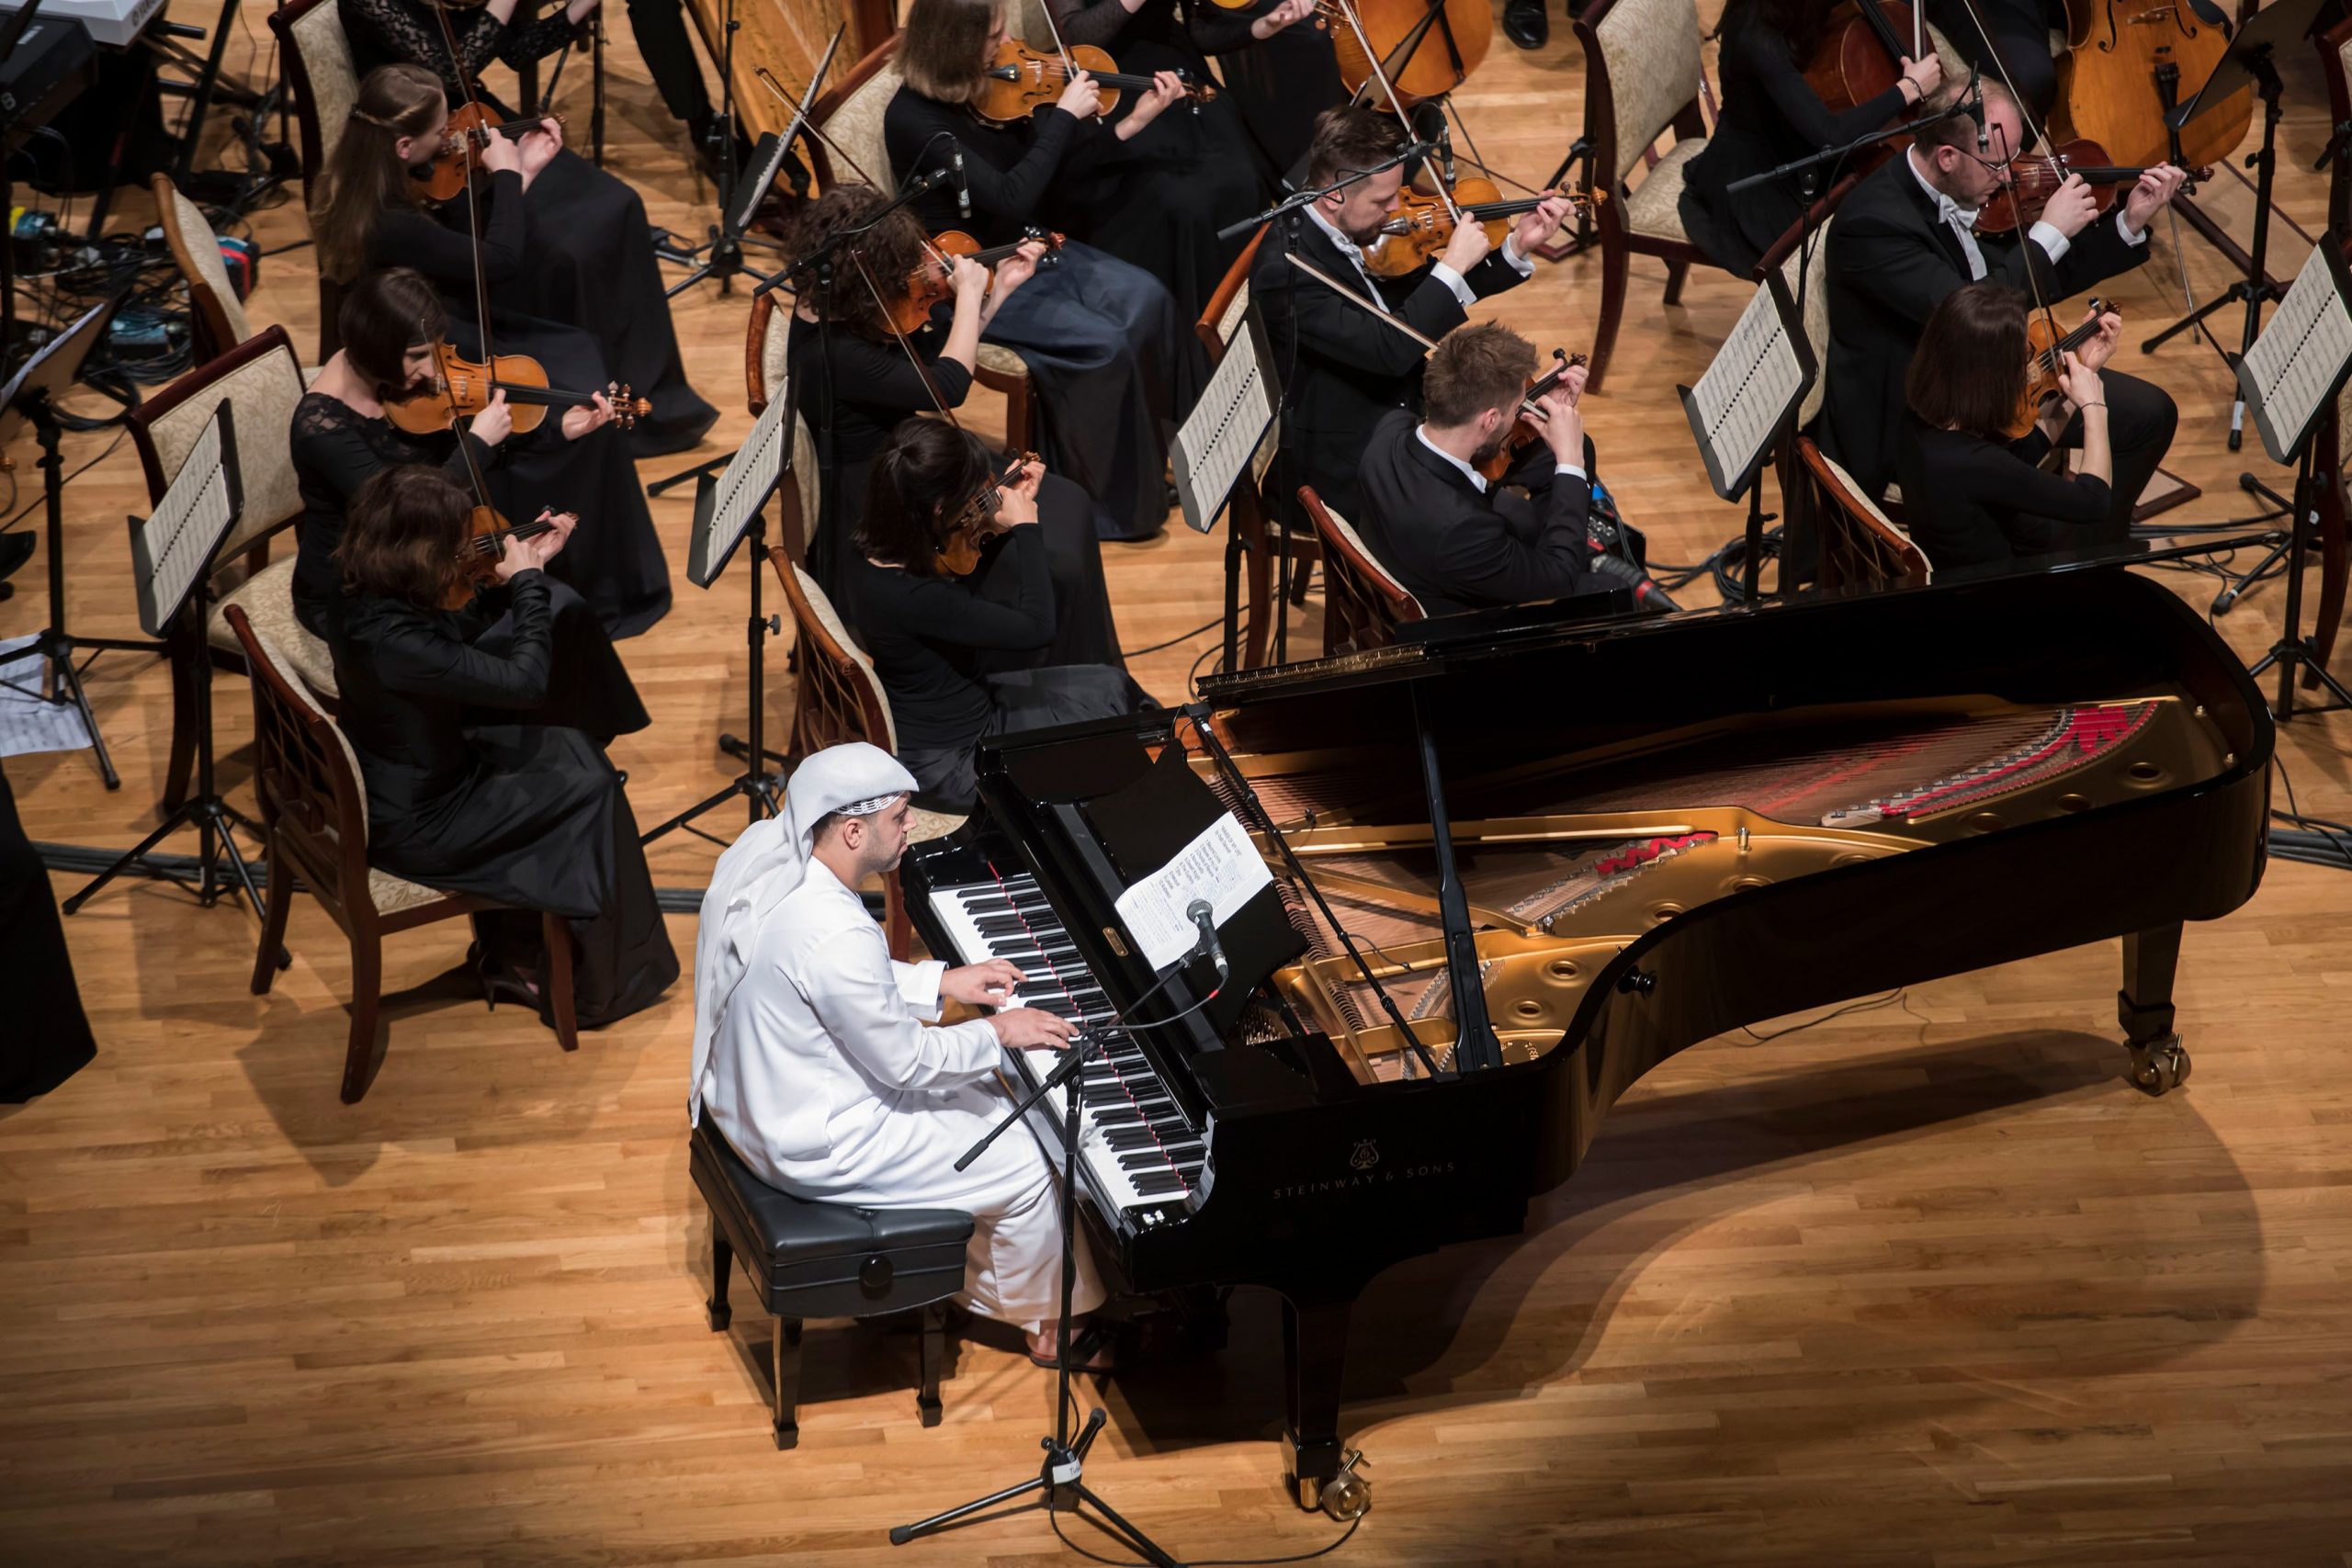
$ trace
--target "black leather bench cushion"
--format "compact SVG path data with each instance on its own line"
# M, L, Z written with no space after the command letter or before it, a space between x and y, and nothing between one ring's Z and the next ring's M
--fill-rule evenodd
M690 1148L690 1174L771 1315L788 1317L867 1316L918 1307L962 1289L966 1246L975 1227L972 1216L960 1211L878 1209L801 1201L769 1186L754 1174L709 1122L694 1129Z

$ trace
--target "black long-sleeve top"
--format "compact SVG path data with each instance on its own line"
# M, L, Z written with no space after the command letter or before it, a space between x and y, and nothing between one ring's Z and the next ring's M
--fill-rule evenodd
M559 51L576 30L560 7L536 20L519 26L501 23L484 6L447 13L465 81L452 65L449 51L433 8L420 0L340 0L340 13L359 77L388 62L417 63L438 73L453 106L464 100L464 87L495 59L514 68Z
M1726 17L1720 38L1721 115L1705 148L1688 164L1681 204L1686 228L1716 264L1745 276L1779 237L1800 220L1804 205L1792 180L1771 181L1731 196L1725 188L1734 182L1825 149L1843 145L1894 120L1908 105L1900 84L1852 108L1834 114L1804 78L1804 62L1792 58L1787 39L1762 23L1751 7L1741 7Z
M1115 43L1148 39L1206 54L1232 52L1256 42L1250 30L1254 16L1248 11L1229 11L1211 4L1189 6L1180 17L1175 0L1146 0L1132 15L1116 0L1049 0L1060 39L1067 45L1091 45L1113 50Z
M486 470L497 454L473 435L410 436L381 417L366 417L336 399L313 390L300 400L293 418L290 448L304 510L297 525L297 559L291 586L298 618L315 634L325 637L332 618L325 612L341 599L340 570L331 557L341 542L349 500L368 479L381 469L413 464L437 464L457 483L471 491L470 469L458 442L466 442L476 469Z
M329 637L340 694L339 723L361 761L372 808L414 814L468 784L481 763L464 729L469 712L485 708L527 710L545 702L550 679L552 609L548 578L529 569L508 580L512 638L504 652L492 655L469 645L489 626L489 616L424 608L374 594L348 599Z
M794 393L813 431L831 428L832 440L827 461L842 466L869 462L904 419L934 410L931 394L916 368L897 343L878 344L836 325L827 330L795 314L788 331L787 354ZM973 375L958 361L940 358L945 334L928 329L908 339L923 361L941 404L952 410L966 402ZM820 453L827 446L820 434Z
M962 145L973 213L969 220L960 217L954 184L942 184L915 199L910 209L930 232L956 228L971 233L986 247L1012 242L1039 216L1049 188L1083 131L1090 137L1109 134L1098 126L1083 127L1068 112L1050 105L1036 110L1028 121L994 126L962 107L940 103L901 85L884 112L885 142L891 167L902 180L920 171L947 167L951 154L950 141Z
M978 652L1037 650L1052 645L1057 621L1046 547L1038 525L1012 527L1002 547L1016 571L1017 594L1010 604L984 599L965 581L876 566L860 555L848 563L860 633L888 697L901 754L967 749L983 736L994 707L978 672Z
M2110 486L2089 475L2060 476L2039 468L2052 446L2039 425L2017 443L2005 445L1970 433L1934 429L1914 417L1906 419L1896 461L1908 531L1939 570L2011 562L2067 549L2069 527L2095 528L2106 520L2110 507Z
M435 208L387 208L375 215L364 241L365 263L369 271L397 265L416 269L454 299L466 301L469 318L475 281L472 204L464 195ZM493 290L518 285L526 277L527 230L525 187L519 172L500 171L477 190L482 219L481 254L483 281Z

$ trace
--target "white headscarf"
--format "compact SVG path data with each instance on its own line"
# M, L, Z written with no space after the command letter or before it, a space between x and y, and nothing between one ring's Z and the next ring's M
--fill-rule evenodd
M750 953L768 913L804 881L816 825L833 811L863 816L884 808L917 787L912 774L890 754L866 742L851 742L821 750L800 764L789 778L783 817L755 822L719 857L702 904L695 960L695 1028L690 1076L690 1124L698 1122L703 1077L729 1000L747 970Z

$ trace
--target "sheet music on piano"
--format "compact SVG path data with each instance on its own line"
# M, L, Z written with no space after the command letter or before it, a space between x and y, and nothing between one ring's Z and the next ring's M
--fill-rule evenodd
M2324 234L2256 340L2233 367L2267 451L2276 463L2293 465L2315 421L2334 397L2352 362L2352 283L2339 242L2331 234Z
M1725 501L1737 499L1773 445L1788 414L1798 406L1813 384L1817 368L1782 276L1776 270L1760 285L1723 346L1695 387L1677 387L1714 491Z
M688 578L698 587L708 589L728 562L753 518L777 487L785 468L787 446L792 439L793 392L788 373L780 381L747 438L716 480L706 473L697 483L695 521L689 545Z
M164 637L242 511L242 486L236 464L232 402L223 398L190 448L153 513L145 519L128 518L138 612L142 629L149 637Z
M1257 311L1252 308L1229 340L1212 378L1177 433L1170 448L1172 472L1186 525L1204 535L1212 530L1240 475L1249 468L1272 423L1277 395L1268 339Z

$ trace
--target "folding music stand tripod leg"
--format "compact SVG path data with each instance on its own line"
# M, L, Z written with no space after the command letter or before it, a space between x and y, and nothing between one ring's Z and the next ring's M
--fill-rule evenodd
M2301 630L2302 581L2308 537L2315 523L2314 498L2317 482L2311 439L2306 438L2300 452L2289 538L2284 546L2288 562L2285 616L2280 637L2261 660L2250 667L2249 674L2257 677L2276 666L2278 671L2278 695L2272 713L2280 723L2291 722L2295 713L2295 694L2299 674L2315 682L2335 699L2332 703L2304 708L2303 712L2320 714L2352 708L2352 693L2334 676L2319 657L2314 641Z

